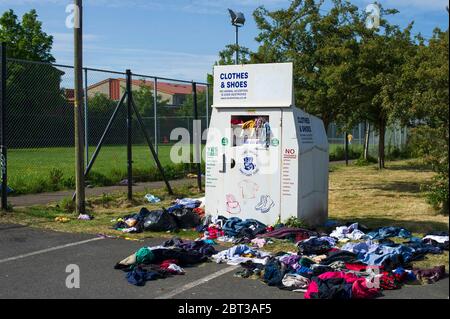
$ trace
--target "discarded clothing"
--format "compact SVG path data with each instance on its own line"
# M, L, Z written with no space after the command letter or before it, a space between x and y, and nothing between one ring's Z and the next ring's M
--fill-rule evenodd
M359 240L365 237L365 233L358 229L358 223L354 223L349 226L342 226L336 227L336 228L332 233L331 231L330 237L332 237L336 238L340 241L341 241L345 239L355 240Z
M81 220L91 220L95 218L91 215L87 214L79 214L78 218L76 219Z
M215 226L210 226L212 227L208 227L204 234L204 237L208 239L217 239L218 237L222 237L224 236L224 232L222 230Z
M197 251L202 254L209 257L217 253L217 252L213 246L209 244L202 240L192 241L187 240L183 240L177 237L175 237L163 243L164 248L165 247L175 247L180 248L187 251Z
M165 260L158 266L162 269L163 269L172 274L180 274L180 275L185 273L184 270L184 269L177 265L178 261L176 260Z
M310 279L298 274L294 274L288 273L290 274L285 274L282 280L282 285L290 289L307 289L310 283Z
M225 262L234 265L246 262L251 261L255 263L261 263L265 264L267 260L265 259L271 254L260 251L255 250L251 248L246 245L238 245L230 248L226 250L221 251L211 257L218 263Z
M306 242L313 241L317 243L327 243L332 247L336 245L336 239L332 237L326 236L316 237L318 236L311 236L311 237L302 241L302 242Z
M449 250L449 238L448 234L446 235L426 235L422 240L422 242L433 246L438 247L443 250Z
M181 205L185 208L192 208L190 209L196 208L200 206L202 202L198 199L186 198L182 198L184 199L176 199L176 201L175 201L177 205Z
M266 243L266 240L263 238L255 238L251 240L251 243L255 246L259 248L263 248Z
M269 232L259 235L258 236L258 237L284 239L289 239L295 241L295 242L307 239L312 236L317 236L318 234L319 233L300 228L286 227L282 227Z
M430 239L435 241L439 243L444 243L449 241L449 236L441 236L427 235L421 240L425 240Z
M144 197L148 202L153 203L157 203L161 201L157 196L150 194L146 194Z
M146 281L160 279L158 278L163 278L167 277L168 274L162 270L156 270L153 268L148 268L142 265L139 265L127 273L126 277L128 282L134 285L139 286L144 286Z
M149 264L153 261L155 257L152 251L149 247L141 247L136 253L136 263L139 264Z
M281 262L290 268L294 270L300 268L300 264L297 262L300 260L301 256L293 254L287 254L285 255L284 255L279 258L280 262Z
M379 228L376 230L368 233L367 235L372 239L376 239L378 240L393 237L409 238L413 235L410 234L412 233L407 230L403 228L399 227L390 226L388 227L383 227Z
M232 237L247 237L251 239L255 238L258 234L265 232L266 226L258 221L253 219L242 220L236 217L232 217L225 222L222 229L225 235Z
M371 250L373 250L380 246L376 243L370 240L368 240L364 242L354 243L347 243L341 247L342 250L349 251L353 253L357 254L357 258L362 259L363 259L366 254Z
M404 245L400 245L396 247L391 247L384 245L379 245L370 249L364 256L361 260L364 263L370 265L376 265L383 266L387 270L394 269L407 263L411 261L414 253L414 249Z
M175 217L175 220L178 228L183 229L187 229L196 227L200 224L201 220L199 215L197 213L193 212L193 208L183 207L171 210L170 214Z
M360 261L357 259L357 255L351 252L343 250L338 250L328 253L328 257L322 260L321 263L323 265L328 265L336 261L342 261L348 263L356 263Z
M445 265L441 265L433 268L427 269L413 269L413 272L416 276L418 280L425 284L431 284L445 277Z
M320 255L325 253L329 251L333 245L328 239L324 239L316 237L311 237L311 238L301 241L297 243L298 251L300 254L305 255Z
M263 281L267 283L270 286L281 286L282 284L282 280L286 272L286 266L282 263L279 261L275 259L270 259L267 263L264 269Z
M132 214L125 216L117 223L112 227L117 230L129 229L125 232L137 233L141 232L145 230L152 231L172 231L178 228L177 224L173 216L170 215L167 211L163 210L158 210L150 211L145 208L141 208L138 214Z
M365 278L361 278L351 273L339 272L327 272L313 278L305 295L305 299L366 299L375 297L379 295L379 290L375 288L368 288L367 281Z

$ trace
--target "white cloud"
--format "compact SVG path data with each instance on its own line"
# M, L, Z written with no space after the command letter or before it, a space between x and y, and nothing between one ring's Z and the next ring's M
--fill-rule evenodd
M387 8L394 8L404 12L405 9L410 10L415 10L415 11L419 10L427 12L434 11L440 11L438 10L444 11L445 7L449 5L449 0L377 0L380 4ZM357 4L361 3L365 5L375 2L371 0L364 0L362 1L353 1Z
M83 46L84 66L115 71L123 72L127 69L131 69L133 73L155 76L180 79L185 80L205 81L207 73L211 73L213 64L219 58L214 55L200 54L172 51L145 49L136 49L101 46L97 44L97 35L85 35L85 42ZM58 63L62 64L73 65L73 39L71 34L63 33L55 35L55 43L53 51ZM89 77L92 81L97 82L111 75L92 72Z
M121 8L125 7L158 10L163 10L186 11L191 13L212 14L223 13L223 10L229 7L233 7L237 9L253 9L261 5L267 6L269 8L275 5L289 5L290 1L288 0L86 0L82 3L85 7L92 6L98 7ZM73 0L0 0L0 5L13 5L17 6L30 5L65 5L72 4Z
M52 51L53 53L64 52L73 52L74 38L74 33L65 33L53 32L48 34L53 35L53 44ZM94 34L86 34L86 32L83 36L83 43L88 46L93 43L101 38Z

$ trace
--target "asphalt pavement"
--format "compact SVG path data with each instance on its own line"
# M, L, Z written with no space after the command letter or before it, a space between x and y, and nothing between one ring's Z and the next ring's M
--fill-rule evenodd
M303 294L283 290L268 286L258 280L246 279L234 277L238 267L210 262L186 268L186 274L148 282L142 288L127 283L124 271L112 269L115 263L131 254L142 246L155 246L161 244L165 239L154 238L139 242L120 239L101 238L87 234L73 234L42 230L19 225L0 224L0 298L142 298L221 299L303 299ZM407 299L416 298L449 299L449 282L448 277L432 285L416 286L405 286L399 290L385 292L383 298L396 298ZM80 288L67 289L66 280L71 273L66 272L67 265L78 265L80 273Z

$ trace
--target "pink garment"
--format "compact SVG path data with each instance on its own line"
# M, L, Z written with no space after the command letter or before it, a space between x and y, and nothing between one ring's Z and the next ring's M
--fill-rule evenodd
M333 278L342 278L348 283L352 283L352 299L366 299L376 297L379 293L379 289L375 288L371 288L367 287L367 282L365 278L359 277L353 273L339 272L325 272L317 277L321 280L325 280ZM311 299L312 294L318 293L318 286L315 281L311 281L304 296L305 299Z
M251 243L258 247L259 248L261 248L266 244L266 240L263 238L255 238L251 240Z

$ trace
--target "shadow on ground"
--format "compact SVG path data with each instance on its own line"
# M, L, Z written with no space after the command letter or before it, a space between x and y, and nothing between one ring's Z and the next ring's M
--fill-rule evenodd
M389 226L395 226L402 227L412 232L419 233L425 233L435 231L448 231L449 228L447 224L443 222L429 221L411 221L399 220L388 218L383 218L368 217L364 218L354 218L350 219L338 218L331 218L339 223L345 224L349 222L356 222L368 228L372 229L380 227Z

